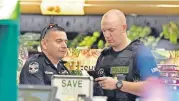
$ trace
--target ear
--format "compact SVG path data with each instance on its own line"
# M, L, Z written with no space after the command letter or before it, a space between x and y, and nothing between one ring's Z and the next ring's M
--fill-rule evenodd
M46 40L42 39L41 44L43 49L47 49L47 44Z
M127 25L126 24L122 26L124 34L127 30Z

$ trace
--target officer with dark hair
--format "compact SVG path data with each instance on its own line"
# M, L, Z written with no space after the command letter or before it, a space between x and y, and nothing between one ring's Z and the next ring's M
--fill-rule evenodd
M24 65L22 70L20 74L20 84L30 84L47 85L51 85L51 79L52 75L69 75L70 73L68 69L64 66L65 61L62 61L62 59L65 55L67 51L67 36L65 31L64 28L61 27L56 24L50 24L49 26L44 28L41 34L40 43L41 41L41 48L42 52L39 54L37 54L29 58Z
M127 36L126 29L127 31L127 27L125 15L120 11L115 9L109 11L102 17L101 26L102 31L106 41L109 45L109 47L103 50L101 54L98 59L95 69L95 71L99 74L97 75L101 76L95 79L96 83L94 89L94 95L99 96L99 95L106 96L108 97L108 101L135 101L136 97L142 95L143 88L145 84L145 81L150 77L159 77L159 72L154 58L151 52L148 48L143 45L143 43L138 40L131 42Z

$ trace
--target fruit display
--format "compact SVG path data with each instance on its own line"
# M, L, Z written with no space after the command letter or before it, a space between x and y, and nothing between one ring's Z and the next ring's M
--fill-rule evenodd
M177 44L177 40L179 37L179 29L177 24L172 21L171 21L167 24L161 25L162 29L163 29L161 33L158 32L156 33L152 31L156 28L152 28L148 26L132 25L127 31L127 35L129 38L129 39L133 41L134 40L139 39L148 47L155 49L161 39L165 39L170 40L171 43L173 44ZM96 31L92 33L87 32L85 33L78 33L76 37L76 35L72 35L67 44L69 49L70 48L88 49L93 48L102 49L108 46L109 45L105 42L104 38L99 31ZM38 33L34 33L28 32L20 36L20 41L19 39L20 44L28 48L29 51L38 51L37 47L40 45L39 38L40 38L40 34ZM67 31L67 35L68 37L68 33Z
M87 35L85 36L84 34L80 34L78 35L72 40L70 46L69 44L69 48L82 47L84 47L91 48L94 44L95 43L97 42L97 48L100 49L104 48L104 41L100 39L99 38L100 36L100 32L95 31L95 33L94 31L92 35ZM99 41L97 40L99 39Z
M84 37L82 41L78 44L79 47L83 47L87 46L88 48L92 48L90 47L97 41L97 37L98 39L100 35L100 32L94 32L92 36L87 35L87 36Z
M29 52L30 51L37 51L37 48L40 44L39 40L40 38L40 34L38 33L26 33L24 34L19 36L19 41L20 45L21 45L27 48Z
M163 28L162 34L164 35L164 39L169 39L172 44L177 44L177 39L179 39L179 29L177 25L177 24L172 21L171 21L167 24L162 25L162 30Z
M78 45L81 40L82 42L82 40L84 36L84 34L79 34L72 40L68 41L67 45L68 45L69 48L76 48Z
M103 40L99 40L98 43L97 47L98 45L98 49L100 49L104 48L104 41Z
M148 27L150 26L146 26L142 27L144 26L132 25L129 29L128 31L127 29L127 34L129 38L129 39L133 41L133 40L140 39L144 44L145 45L149 47L155 48L160 40L163 36L163 33L159 33L161 34L157 37L153 36L152 33L152 28Z
M135 25L132 25L127 32L128 37L132 40L137 40L135 39L142 38L148 36L151 32L151 28L146 26L146 27L139 26Z
M172 21L171 21L167 24L161 25L162 27L162 31L159 35L153 36L152 33L152 28L151 28L147 26L132 25L127 32L127 34L130 40L131 38L132 42L134 40L139 39L144 42L145 45L154 48L152 47L156 47L158 43L161 39L166 39L170 41L170 43L175 44L179 43L177 41L179 37L179 29L177 24Z

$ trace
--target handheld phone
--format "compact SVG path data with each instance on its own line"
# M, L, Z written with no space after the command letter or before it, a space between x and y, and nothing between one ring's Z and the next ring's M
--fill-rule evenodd
M89 75L93 77L95 79L99 77L100 77L97 72L93 71L87 71Z

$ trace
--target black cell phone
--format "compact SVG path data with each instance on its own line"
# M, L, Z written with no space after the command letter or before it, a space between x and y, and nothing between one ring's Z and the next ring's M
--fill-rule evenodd
M95 79L99 77L101 77L96 73L98 72L92 71L87 71L89 75L93 77Z

